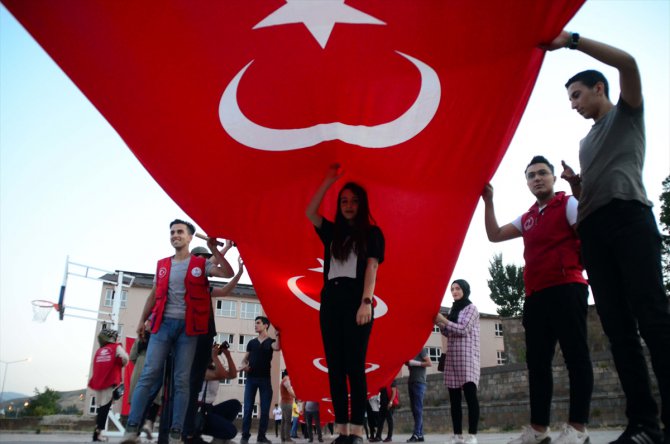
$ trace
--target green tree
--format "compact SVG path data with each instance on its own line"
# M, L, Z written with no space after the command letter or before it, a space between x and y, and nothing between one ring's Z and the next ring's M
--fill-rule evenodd
M662 182L662 192L660 196L661 205L660 220L662 235L662 262L664 274L664 280L666 292L670 293L670 175Z
M60 412L60 408L58 402L60 398L60 394L46 386L43 392L41 392L35 387L35 397L30 400L30 405L26 407L24 412L25 416L42 416L56 414Z
M489 271L491 278L486 281L491 292L490 296L493 302L498 306L497 313L503 317L509 317L520 316L523 311L523 303L525 296L525 289L523 279L523 271L524 267L518 267L513 264L504 265L502 259L502 253L493 256L489 263Z

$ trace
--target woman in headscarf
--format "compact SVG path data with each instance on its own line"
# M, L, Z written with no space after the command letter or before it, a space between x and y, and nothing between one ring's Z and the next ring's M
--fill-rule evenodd
M480 331L479 312L469 299L470 287L466 280L458 279L451 284L451 292L454 302L447 318L438 312L435 318L435 323L439 326L441 331L448 339L446 358L444 372L444 380L449 392L452 420L454 435L450 441L455 444L477 444L476 436L479 418L479 405L477 397L477 388L480 376ZM463 392L468 406L468 436L464 438L462 432L462 423L461 392Z

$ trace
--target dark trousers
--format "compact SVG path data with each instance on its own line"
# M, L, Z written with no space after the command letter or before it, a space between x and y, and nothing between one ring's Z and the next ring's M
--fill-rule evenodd
M387 434L387 438L392 438L394 427L394 421L393 417L394 409L393 407L389 408L385 405L380 406L379 417L376 433L376 438L380 439L383 432L384 423L386 422L388 426Z
M244 410L242 426L242 438L247 440L250 436L250 431L252 419L252 414L257 390L259 392L260 404L259 414L258 439L265 438L269 422L269 416L273 392L271 381L270 377L248 377L246 381L244 396Z
M190 437L194 435L195 431L195 418L198 405L198 395L202 387L207 369L211 361L211 354L213 343L213 337L209 335L205 334L198 336L197 344L190 375L190 392L189 401L184 422L182 433L183 437Z
M477 395L477 386L472 382L467 382L462 388L463 393L465 394L466 402L468 406L468 433L472 435L477 435L479 418L479 405ZM462 400L460 388L448 388L450 401L452 424L455 435L462 435Z
M97 411L96 422L96 428L100 431L105 430L107 418L110 409L112 404L111 400L106 404L99 407Z
M528 371L531 419L531 424L546 426L550 425L550 413L553 390L552 364L557 341L560 345L569 375L570 393L569 422L584 424L588 422L593 383L593 372L587 340L587 325L586 321L587 311L588 287L584 284L572 283L547 288L534 293L526 298L524 305L523 321L526 341L526 359Z
M322 438L322 431L320 423L320 416L319 409L315 411L306 411L305 414L306 427L307 431L307 436L310 442L313 440L313 426L316 426L317 436L320 441Z
M229 440L235 437L237 430L233 422L238 415L242 408L242 404L237 399L231 399L209 407L206 419L203 433L219 439Z
M360 326L356 324L356 314L361 302L362 288L353 279L338 278L327 281L321 294L320 323L325 355L328 367L329 382L336 423L345 424L363 425L367 400L367 389L365 373L365 362L369 338L373 322ZM349 391L347 387L347 380L350 388L351 408L350 417L348 406Z
M651 209L635 201L615 200L588 216L579 226L578 231L581 240L582 254L603 329L610 341L612 353L622 387L627 399L626 414L631 424L640 424L654 429L658 428L658 409L651 392L649 375L640 340L640 336L645 340L651 357L652 366L657 379L662 401L662 420L666 428L670 428L670 315L667 295L663 286L661 262L661 238Z

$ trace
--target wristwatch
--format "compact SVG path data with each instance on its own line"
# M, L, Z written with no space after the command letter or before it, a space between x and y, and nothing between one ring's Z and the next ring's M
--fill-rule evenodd
M365 304L370 305L372 303L372 299L368 297L364 297L366 298L363 298L362 302Z
M573 50L577 49L578 45L579 45L580 37L579 33L571 33L570 40L568 46L569 49Z

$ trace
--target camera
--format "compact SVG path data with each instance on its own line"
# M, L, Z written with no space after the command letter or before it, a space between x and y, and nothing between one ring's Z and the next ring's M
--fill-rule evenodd
M222 351L229 349L229 343L226 341L224 341L224 342L218 345L218 354L220 354L224 352Z

